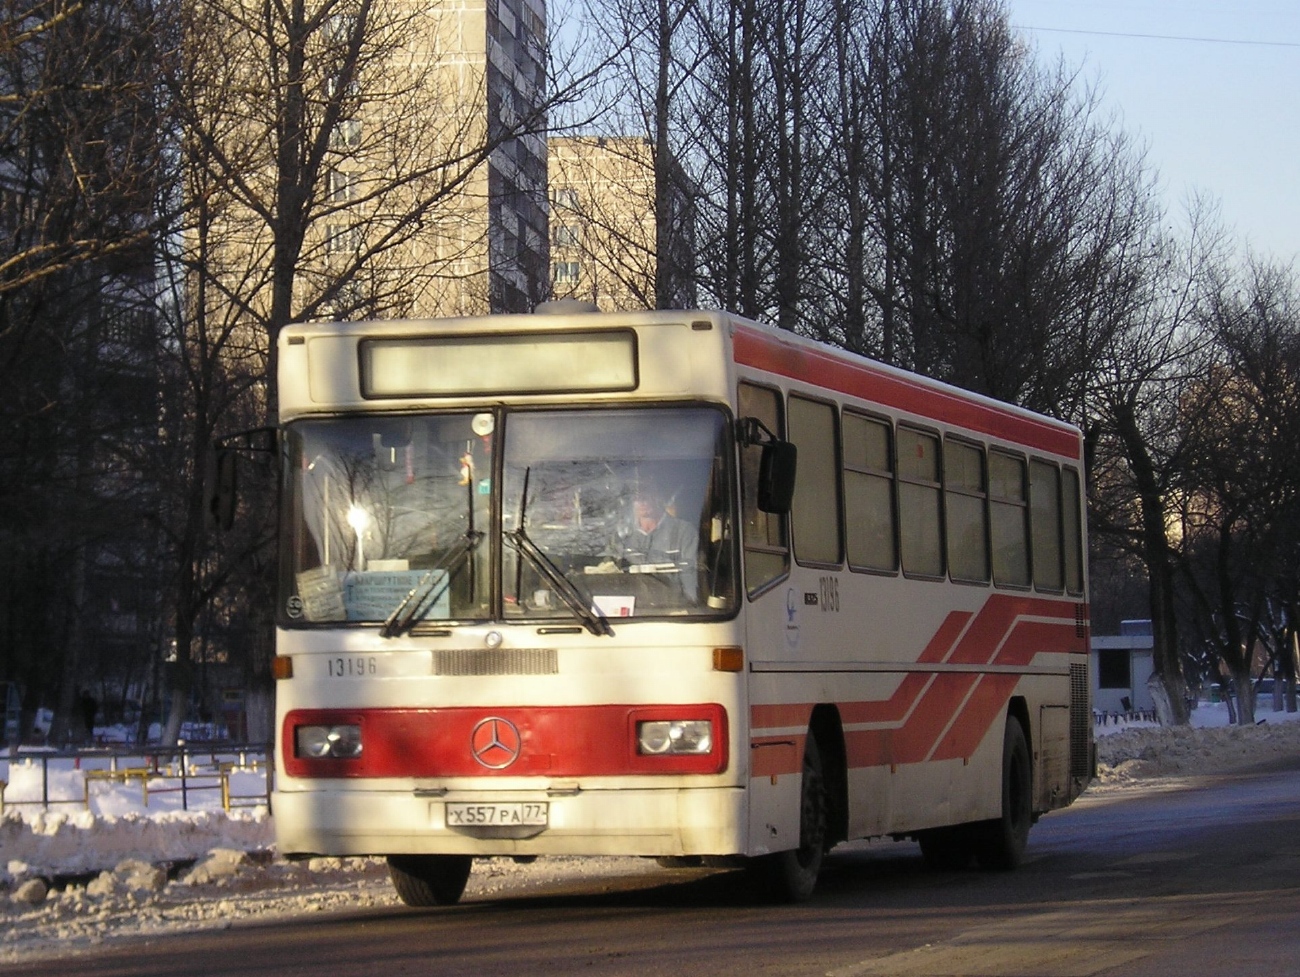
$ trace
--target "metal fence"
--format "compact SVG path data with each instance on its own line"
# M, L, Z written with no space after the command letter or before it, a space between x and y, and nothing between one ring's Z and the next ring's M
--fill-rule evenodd
M274 783L274 747L268 743L238 744L219 742L180 742L174 747L150 747L146 749L91 748L78 750L23 753L9 756L9 766L39 765L41 769L41 797L5 798L7 783L0 778L0 814L8 807L38 806L46 810L59 805L81 805L88 809L97 783L138 784L145 808L153 797L179 794L181 810L189 810L193 795L218 790L223 809L269 805ZM80 775L81 792L75 796L52 795L51 766L64 766L69 760ZM231 775L246 772L260 773L262 789L255 793L233 793Z

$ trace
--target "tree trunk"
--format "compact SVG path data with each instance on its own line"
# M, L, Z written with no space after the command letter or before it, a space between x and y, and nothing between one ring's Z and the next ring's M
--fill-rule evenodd
M1118 399L1112 407L1117 432L1130 468L1139 499L1141 517L1140 538L1141 556L1147 568L1153 640L1153 670L1166 694L1163 700L1169 712L1159 718L1164 725L1186 725L1190 720L1187 686L1178 651L1173 572L1165 529L1165 506L1156 468L1137 422L1136 404L1133 397Z
M1245 671L1234 673L1233 682L1236 691L1237 709L1237 724L1244 726L1254 725L1256 720L1255 707L1255 691L1253 682L1248 667Z
M1297 713L1297 676L1300 672L1300 631L1293 627L1290 631L1290 640L1289 645L1283 655L1283 672L1284 708L1287 713Z
M1180 698L1181 704L1181 711L1174 706L1174 700L1176 695L1181 697L1181 693L1173 693L1167 688L1163 679L1158 673L1153 672L1147 683L1147 688L1155 707L1157 720L1161 725L1168 726L1185 724L1187 720L1177 718L1188 711L1185 698Z
M186 708L187 698L186 692L173 684L170 694L170 700L167 721L160 740L162 745L175 746L179 740L181 726Z

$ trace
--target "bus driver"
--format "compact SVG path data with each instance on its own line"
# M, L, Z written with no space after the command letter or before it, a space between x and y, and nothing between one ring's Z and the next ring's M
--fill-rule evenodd
M669 494L653 480L638 479L633 488L631 523L620 528L612 551L622 568L640 572L677 573L684 596L692 603L697 600L699 530L674 514Z

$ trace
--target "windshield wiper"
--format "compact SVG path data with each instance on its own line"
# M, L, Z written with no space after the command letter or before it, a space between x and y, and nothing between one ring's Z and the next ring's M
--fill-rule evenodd
M591 633L597 635L614 636L614 631L606 616L598 610L590 606L577 588L527 535L522 527L517 530L504 532L503 536L538 572Z
M464 534L458 544L447 551L439 561L427 571L393 610L380 628L380 635L386 638L394 637L406 631L420 616L426 608L437 603L469 562L467 558L477 547L484 537L484 533L471 529ZM435 591L435 577L442 572L442 586Z

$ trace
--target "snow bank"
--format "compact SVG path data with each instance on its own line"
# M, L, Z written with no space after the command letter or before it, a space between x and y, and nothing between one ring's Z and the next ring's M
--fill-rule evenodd
M101 816L88 811L49 811L8 809L0 822L0 849L6 862L0 866L0 885L24 875L76 875L108 869L127 859L174 862L198 859L217 847L249 850L268 849L273 843L273 824L265 808L229 814L219 810L147 813L133 812L118 816Z
M1266 713L1264 721L1250 728L1213 724L1176 728L1153 726L1130 726L1097 736L1098 779L1103 785L1160 777L1222 774L1250 768L1288 757L1300 756L1300 724L1298 715Z

